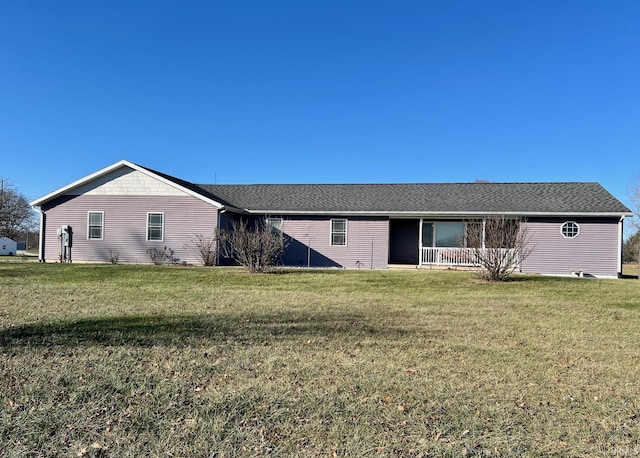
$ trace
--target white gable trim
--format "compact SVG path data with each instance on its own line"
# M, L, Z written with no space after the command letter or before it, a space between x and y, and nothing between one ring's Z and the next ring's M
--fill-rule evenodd
M219 209L225 207L221 203L209 198L154 173L145 168L125 160L120 161L91 174L40 198L35 200L29 204L33 207L38 207L50 200L70 192L71 190L87 184L94 180L110 173L122 167L127 167L181 191L189 195L205 202Z

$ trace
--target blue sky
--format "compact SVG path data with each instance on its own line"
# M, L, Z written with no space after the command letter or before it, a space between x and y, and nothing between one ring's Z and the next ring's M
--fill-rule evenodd
M0 174L32 200L123 158L196 183L412 182L525 181L598 181L629 206L627 187L640 169L640 1L349 1L172 1L0 0Z

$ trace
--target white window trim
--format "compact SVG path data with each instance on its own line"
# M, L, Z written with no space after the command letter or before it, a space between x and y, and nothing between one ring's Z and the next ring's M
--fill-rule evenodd
M104 220L104 211L88 211L87 214L87 240L104 240L105 221ZM101 237L99 238L94 238L90 237L91 233L90 228L91 228L90 219L90 214L92 214L93 213L99 213L102 215L101 232Z
M272 229L276 229L281 233L279 234L284 234L284 220L282 217L278 216L275 216L271 217L267 217L265 223L266 221L267 226L271 227ZM275 221L276 225L273 224Z
M445 223L463 223L463 235L462 242L464 243L464 247L467 247L467 229L468 223L462 220L458 220L454 219L450 220L438 220L422 218L420 220L420 235L419 233L421 247L428 247L425 245L423 245L423 236L422 232L423 228L423 224L432 224L432 237L429 248L459 248L459 246L447 247L449 246L437 246L438 229L438 225ZM483 244L484 242L484 227L486 220L483 219Z
M347 246L348 242L348 219L346 218L333 218L331 219L330 220L330 225L329 238L330 246L334 246L339 247ZM345 223L344 236L344 244L334 244L333 241L334 230L333 229L333 222L335 221L344 221ZM341 232L335 232L338 233L343 233Z
M146 241L149 242L164 242L165 226L165 216L164 212L147 212L146 219ZM149 238L149 216L152 215L162 215L162 224L161 228L162 232L162 238L157 240L153 238L153 240Z
M563 237L567 239L573 239L577 238L580 234L581 230L580 229L580 225L574 221L566 221L560 225L560 232ZM569 236L565 235L564 230L565 225L569 224L570 223L574 224L577 229L577 233L573 236Z

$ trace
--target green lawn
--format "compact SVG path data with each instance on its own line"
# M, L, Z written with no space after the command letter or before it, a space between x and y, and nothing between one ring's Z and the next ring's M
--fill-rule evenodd
M622 274L626 276L631 276L638 277L639 272L638 269L638 264L624 264L622 267Z
M366 456L635 456L640 454L640 280L604 280L518 276L506 283L484 283L467 273L423 271L380 271L296 270L264 275L249 275L240 270L216 268L0 263L0 456Z

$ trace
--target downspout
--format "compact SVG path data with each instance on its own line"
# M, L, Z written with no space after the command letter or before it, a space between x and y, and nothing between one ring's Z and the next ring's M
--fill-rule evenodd
M39 235L39 241L38 254L39 262L45 262L44 255L44 238L45 226L44 222L45 214L40 207L31 206L33 210L38 212L40 216Z
M220 233L220 229L221 215L227 211L224 207L221 207L218 212L217 214L216 243L216 258L215 265L219 267L220 245L219 237Z
M372 234L371 236L371 248L370 265L370 269L373 270L374 262L374 242Z
M618 257L618 277L622 277L622 259L623 237L623 224L624 216L621 216L618 225L618 251L617 249ZM640 278L640 273L639 276Z

